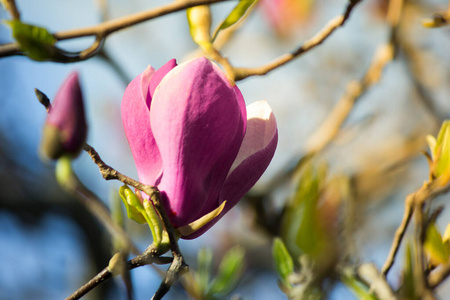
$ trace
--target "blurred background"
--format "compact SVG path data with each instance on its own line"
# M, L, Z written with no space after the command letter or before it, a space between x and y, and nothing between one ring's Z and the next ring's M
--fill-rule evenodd
M121 97L128 83L149 65L158 68L174 57L179 63L201 54L190 37L185 12L177 12L109 35L100 55L84 62L69 64L37 62L21 56L0 58L0 266L0 299L61 299L68 296L91 277L106 266L111 256L111 241L99 223L74 199L59 188L54 177L54 164L39 160L38 149L46 113L34 94L34 88L40 88L51 100L68 73L79 70L89 124L88 141L99 153L104 161L126 175L137 178L135 167L123 130L120 115ZM446 0L406 1L398 33L400 40L394 60L386 65L379 81L358 98L337 136L313 158L311 165L327 165L325 202L331 201L319 222L331 225L328 250L341 257L349 254L353 262L374 262L379 269L386 258L393 236L403 214L405 196L414 191L428 178L428 164L421 151L427 150L425 135L436 135L442 121L450 116L450 27L430 29L421 25L422 20L447 9ZM267 171L248 197L209 231L194 241L181 241L180 246L188 264L195 270L198 249L212 247L216 264L232 245L240 245L246 250L245 271L234 293L248 299L276 299L285 297L278 286L271 254L272 235L278 235L287 217L280 217L284 208L291 200L303 173L289 174L300 159L312 151L317 130L345 93L349 82L361 79L369 68L378 47L389 41L391 30L385 17L389 1L365 0L354 9L348 22L321 45L290 63L264 76L251 77L237 83L248 104L265 98L272 107L278 123L279 143L275 156ZM300 45L324 27L327 22L344 11L347 2L343 0L274 1L262 0L221 50L234 66L250 67L262 65ZM17 0L23 22L44 27L54 32L94 25L106 19L111 19L170 3L166 1ZM85 152L73 164L81 181L108 205L121 184L103 181L97 167ZM161 276L152 267L146 266L131 271L136 299L149 299L160 284ZM126 222L127 230L142 251L152 242L149 227ZM90 298L125 299L121 281L114 281ZM219 24L236 4L232 2L212 5L213 27ZM329 284L328 299L350 299L354 296L342 283ZM82 38L58 43L63 49L77 51L88 47L94 39ZM398 289L402 271L400 257L387 278ZM10 29L3 24L0 28L0 43L12 42ZM168 300L187 297L178 283L168 295ZM444 210L437 222L442 231L450 220L450 211ZM450 284L442 284L437 291L443 300L450 291ZM435 206L447 203L449 196L445 194L434 202ZM0 19L9 19L9 14L1 8ZM265 212L257 218L258 207Z

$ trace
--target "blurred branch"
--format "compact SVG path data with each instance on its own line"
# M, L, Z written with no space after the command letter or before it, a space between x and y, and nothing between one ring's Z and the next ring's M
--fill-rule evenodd
M443 186L440 177L429 182L425 183L422 187L412 194L408 195L405 201L405 210L402 221L395 234L391 249L381 270L382 274L386 276L393 264L407 227L414 213L419 214L418 218L415 222L422 222L418 225L422 226L423 220L422 209L425 202L432 199L445 192L450 188L450 185ZM416 237L422 239L423 237L421 232L420 232L421 237Z
M20 18L20 14L18 10L16 5L15 0L1 0L2 3L6 10L8 10L11 15L13 19L19 20Z
M94 193L84 186L78 178L75 173L71 172L67 181L61 182L60 183L65 190L77 197L90 212L98 218L98 219L105 227L109 231L111 235L118 239L124 248L131 251L136 254L141 253L139 251L125 231L116 223L112 220L109 211L103 203ZM57 163L60 164L61 160Z
M385 300L391 300L396 299L395 295L387 281L386 281L385 277L380 274L374 264L365 263L359 266L356 270L357 275L367 283L371 290L373 290L378 297L378 299Z
M167 5L137 13L114 20L104 22L93 26L54 33L53 35L58 41L82 37L91 36L96 36L96 43L89 48L81 52L78 60L86 59L92 57L88 55L94 52L95 45L98 45L97 49L101 46L99 42L104 40L109 35L115 32L155 18L183 10L190 7L206 4L211 4L231 0L191 0L187 1L176 1ZM10 43L6 44L0 45L0 57L3 57L23 54L18 43ZM66 62L71 62L78 61L74 57Z
M428 284L431 289L435 288L443 282L450 274L450 263L447 263L436 270L429 275L428 280Z
M349 2L344 13L328 22L325 27L309 40L307 41L296 50L290 53L286 54L263 66L254 68L233 68L234 76L235 80L238 81L248 77L257 75L259 76L264 75L275 69L282 66L321 44L338 28L344 25L348 19L352 10L361 0L349 0Z

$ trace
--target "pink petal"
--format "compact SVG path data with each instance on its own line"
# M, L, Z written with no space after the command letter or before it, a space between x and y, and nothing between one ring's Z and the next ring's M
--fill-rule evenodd
M151 104L151 99L148 88L151 79L155 71L150 65L146 70L130 82L124 93L121 109L123 125L137 169L139 179L142 183L152 185L157 184L158 179L161 175L162 169L162 163L160 154L154 139L150 123L149 105Z
M164 167L164 173L159 186L165 199L164 203L174 226L179 227L186 225L204 215L204 209L205 203L214 202L217 208L220 189L235 158L243 139L246 121L242 116L240 107L242 99L236 95L234 88L217 70L210 61L204 58L198 58L177 66L165 76L155 92L150 112L151 125L162 159Z
M197 237L204 233L226 214L230 209L236 205L239 201L250 189L258 180L267 168L274 154L277 144L278 137L277 126L275 118L270 107L266 101L260 101L247 106L247 113L248 117L247 124L247 130L239 152L232 166L220 193L220 202L227 201L225 207L219 216L218 216L199 230L189 236L183 237L185 239L192 239Z
M152 77L150 81L150 83L148 87L149 89L150 96L153 97L153 95L157 87L160 83L162 79L166 76L167 73L177 66L176 59L172 59L169 61L156 71ZM150 102L149 104L148 102L149 106L150 108Z

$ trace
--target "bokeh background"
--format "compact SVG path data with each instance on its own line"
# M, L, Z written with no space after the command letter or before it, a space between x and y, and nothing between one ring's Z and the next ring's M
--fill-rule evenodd
M120 31L108 37L102 54L85 62L69 64L32 61L25 57L7 57L0 60L0 299L63 299L106 265L111 254L107 235L96 221L72 198L56 185L52 163L39 160L38 149L46 113L35 97L33 88L38 88L52 98L65 77L73 70L79 70L86 105L89 126L88 141L108 164L132 177L138 178L121 123L120 102L127 83L150 64L157 68L173 57L181 62L200 54L190 36L184 12L178 12ZM405 39L416 52L412 67L403 51L387 66L380 81L358 101L339 135L321 154L320 159L329 164L329 173L347 175L357 186L357 218L353 219L355 231L352 236L358 260L383 265L394 233L402 217L404 197L422 184L428 175L427 162L419 152L426 149L425 134L436 134L442 120L450 117L450 28L427 29L421 26L421 20L446 9L447 1L407 1L402 27ZM357 6L345 26L337 30L325 43L290 63L262 77L252 77L237 83L248 104L265 98L272 107L279 126L279 145L272 163L254 191L261 190L306 153L308 140L331 110L351 80L359 80L367 69L378 46L389 39L389 28L385 20L387 2L380 0L365 0ZM298 9L298 14L283 17L290 26L278 27L269 16L276 11L259 6L221 51L236 66L259 66L295 48L322 28L329 20L343 12L346 0L310 0ZM212 247L218 258L235 243L247 248L247 270L235 292L247 299L276 299L285 297L278 287L270 252L271 239L252 222L252 214L242 204L232 211L211 230L195 241L181 241L180 245L188 264L195 268L197 250L203 247ZM42 26L53 32L94 25L106 18L111 19L169 3L157 0L107 1L107 11L103 1L73 0L18 0L17 4L24 22ZM84 153L74 163L76 173L106 204L121 184L103 180L88 155ZM144 267L131 271L137 299L149 299L159 285L160 277L152 267ZM127 222L127 229L142 251L152 242L148 228ZM273 196L274 210L283 205L297 183L289 182ZM218 24L234 6L233 2L213 5L214 25ZM90 37L59 43L66 50L80 50L93 42ZM352 293L339 283L330 293L330 299L352 299ZM106 299L125 299L121 284L118 280L107 293ZM0 43L12 42L10 29L3 23L0 27ZM400 271L397 263L387 279L395 286L399 284ZM177 285L168 295L168 300L186 297ZM442 230L450 220L450 213L445 209L438 222ZM446 283L438 292L444 300L450 288ZM450 198L446 195L436 200L436 205L445 204ZM4 10L0 8L0 19L10 18Z

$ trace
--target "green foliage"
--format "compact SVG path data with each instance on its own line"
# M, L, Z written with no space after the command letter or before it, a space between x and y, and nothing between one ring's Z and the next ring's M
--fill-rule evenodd
M126 208L128 218L129 218L140 224L144 224L147 222L146 219L142 213L144 210L144 208L142 204L136 196L128 186L124 185L119 188L119 194Z
M34 60L41 61L50 60L55 57L58 53L58 49L54 46L57 41L53 35L48 32L45 28L32 25L24 23L18 20L11 20L5 22L12 28L12 35L19 45L21 50L26 53L27 56Z
M449 262L450 254L450 249L447 243L444 242L442 237L435 223L434 222L429 225L427 229L425 242L424 245L424 249L428 255L432 264L437 265Z
M432 161L430 167L430 172L433 178L439 178L442 180L442 184L447 184L450 179L450 120L444 121L438 134L437 139L431 136L427 136L427 139L431 152Z
M197 257L198 261L198 266L196 271L193 270L184 276L184 284L186 289L193 298L200 299L221 299L230 293L236 286L242 274L244 263L245 250L242 247L236 246L227 251L221 261L214 277L212 273L212 265L213 255L211 249L201 249L198 253Z
M297 190L292 202L289 204L283 217L282 230L282 236L290 253L295 257L299 257L302 254L307 254L314 258L316 258L322 254L322 251L326 245L326 238L317 207L323 184L326 174L326 167L321 167L316 169L311 165L306 165L301 175L301 179L298 186Z
M371 293L369 288L366 285L351 274L347 274L341 277L341 279L342 283L344 283L346 287L352 291L359 300L377 300L377 297Z
M219 266L217 276L213 281L206 295L214 295L223 296L229 293L236 285L240 277L243 270L243 265L245 253L244 249L238 246L232 248L226 253L221 262Z
M233 25L239 21L245 14L249 8L256 4L259 0L240 0L238 3L217 29L216 30L213 37L213 41L216 38L219 31L227 28Z
M139 194L134 194L128 186L124 185L119 190L119 194L127 210L127 217L141 224L147 223L152 233L153 237L154 244L158 245L162 242L163 238L163 229L162 222L159 216L150 200L144 200L139 198Z
M415 288L414 271L415 266L414 261L412 247L408 244L406 250L406 252L403 273L403 281L401 289L400 288L401 299L416 300L420 299L416 292Z
M283 242L280 238L275 238L273 244L272 253L275 264L276 270L280 278L282 283L288 288L291 286L288 280L288 276L293 273L294 269L294 263L292 258Z

